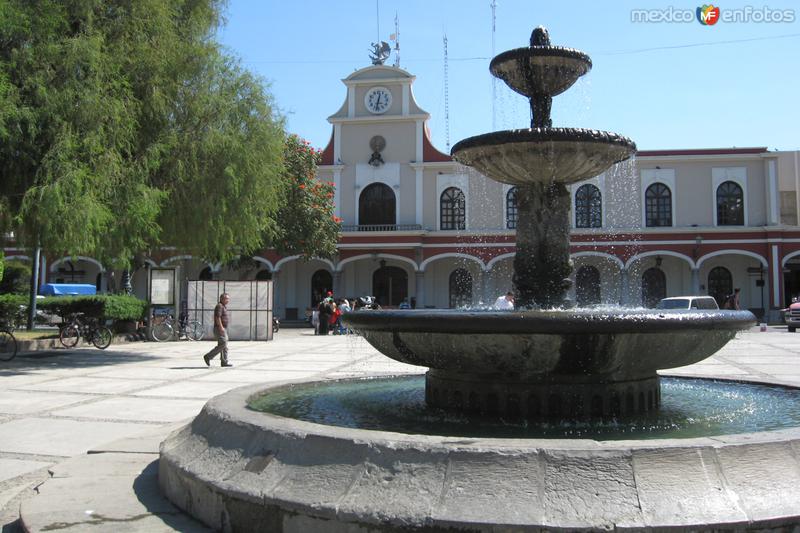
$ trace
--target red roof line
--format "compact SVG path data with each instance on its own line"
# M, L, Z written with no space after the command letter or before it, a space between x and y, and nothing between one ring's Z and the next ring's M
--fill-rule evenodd
M637 156L681 156L704 155L725 155L748 154L756 154L765 153L768 151L767 147L749 147L745 148L726 148L704 149L678 149L656 150L642 150L637 152Z
M332 126L332 131L331 136L329 142L324 150L323 149L320 165L334 165L333 156L334 148L333 150L334 140L334 129Z
M423 162L450 162L454 160L451 157L435 148L429 138L429 131L426 124L423 130Z

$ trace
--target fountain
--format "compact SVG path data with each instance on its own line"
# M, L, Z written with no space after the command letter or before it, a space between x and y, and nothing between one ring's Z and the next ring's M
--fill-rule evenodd
M567 184L598 174L632 155L636 146L624 137L601 131L551 127L551 97L565 91L592 66L588 56L576 50L551 46L545 29L536 28L529 47L502 53L491 61L491 71L531 101L531 129L496 132L467 139L453 146L453 157L498 181L518 185L518 221L514 282L518 305L514 311L367 311L347 314L344 320L380 352L396 360L430 368L424 379L424 400L407 399L422 391L421 378L246 386L210 400L192 423L174 433L162 444L158 478L163 492L172 502L210 526L222 531L530 531L546 529L645 529L784 528L800 524L800 416L800 397L792 391L763 390L754 385L698 385L699 394L664 407L658 370L691 364L706 358L755 321L748 311L666 312L639 310L604 311L562 308L570 274ZM710 429L711 419L701 419L699 433L672 435L675 412L697 424L703 396L714 395L716 413L723 417L735 411L745 422L726 430ZM768 402L773 421L765 424L751 421L758 401ZM738 406L725 401L743 395L742 387L753 387L754 401ZM642 440L648 431L625 433L631 426L662 428L654 440ZM550 432L566 418L565 428L590 427L585 433ZM672 395L690 388L675 380L665 385ZM632 436L612 441L614 432ZM413 423L427 417L425 428Z

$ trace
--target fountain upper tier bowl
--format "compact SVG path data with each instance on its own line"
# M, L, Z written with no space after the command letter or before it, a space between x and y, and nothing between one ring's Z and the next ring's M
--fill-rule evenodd
M468 138L457 143L452 149L451 154L460 163L475 168L493 180L512 185L523 185L558 182L570 184L599 175L615 163L626 160L636 152L635 143L626 137L605 131L575 128L532 128L527 129L499 131Z
M578 377L591 375L593 380L629 379L654 375L657 370L689 365L709 357L735 336L736 332L753 325L756 321L750 311L672 312L615 308L610 310L499 311L422 310L350 312L344 315L343 320L383 354L405 363L454 372L512 376L526 379L555 374ZM654 347L658 347L658 357L651 357Z
M555 96L565 91L572 86L579 77L587 73L591 68L592 64L588 55L575 49L555 46L532 46L506 51L496 56L490 63L490 70L493 75L501 79L513 90L525 96L542 95Z

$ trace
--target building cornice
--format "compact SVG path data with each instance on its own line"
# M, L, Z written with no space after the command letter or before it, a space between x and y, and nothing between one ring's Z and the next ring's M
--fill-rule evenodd
M327 119L330 124L352 124L365 123L388 122L405 122L414 123L419 120L428 120L431 114L425 113L421 114L397 115L379 115L371 116L343 117L331 116Z

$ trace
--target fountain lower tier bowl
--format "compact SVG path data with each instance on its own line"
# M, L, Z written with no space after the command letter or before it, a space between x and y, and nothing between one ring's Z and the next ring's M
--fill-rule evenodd
M800 428L686 439L622 440L493 438L412 434L324 425L252 410L246 407L252 399L281 390L283 384L261 385L238 389L212 399L189 425L171 434L161 446L158 477L162 492L176 505L217 531L333 532L466 531L477 532L564 530L688 531L793 530L800 522Z
M748 311L691 311L616 310L604 312L596 310L532 311L468 311L448 310L360 311L345 314L341 320L387 357L406 363L430 368L426 380L426 400L429 405L460 411L531 418L568 416L578 418L647 412L658 408L660 398L657 371L697 363L718 351L740 331L755 324L755 317Z
M578 50L555 46L533 46L510 50L497 55L490 63L490 70L493 75L501 79L513 90L528 97L539 94L553 96L557 95L565 91L591 69L592 64L589 56Z
M637 147L630 139L610 132L575 128L533 128L527 129L499 131L467 138L457 143L451 150L451 154L458 162L473 167L493 180L512 185L521 185L558 182L568 184L597 176L614 164L627 159L635 153Z

